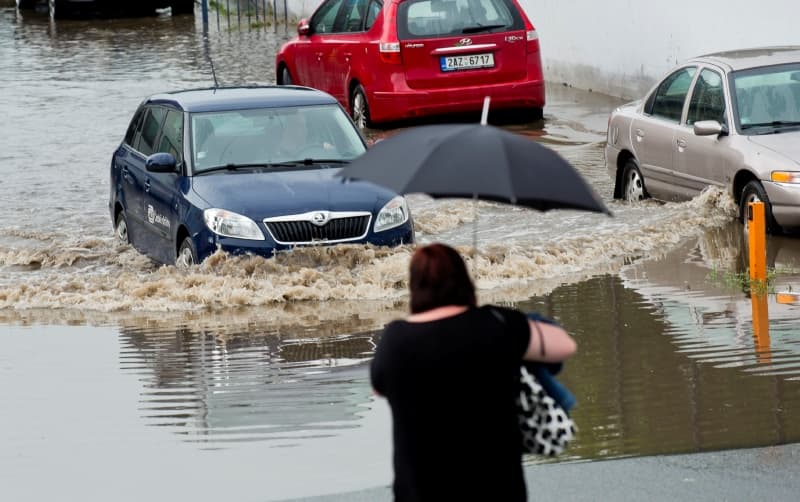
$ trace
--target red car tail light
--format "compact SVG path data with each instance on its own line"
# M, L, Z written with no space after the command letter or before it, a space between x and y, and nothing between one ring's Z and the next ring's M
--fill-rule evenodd
M379 45L379 51L381 60L386 63L391 64L402 64L402 58L400 50L400 42L381 42Z
M535 29L531 25L530 29L526 29L526 36L527 52L530 53L539 51L539 43L538 34Z

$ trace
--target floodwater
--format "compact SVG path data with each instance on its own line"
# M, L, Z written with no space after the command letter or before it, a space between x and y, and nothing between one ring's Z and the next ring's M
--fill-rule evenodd
M390 418L384 402L371 396L366 369L382 325L407 311L406 270L412 248L325 247L296 250L271 260L215 255L190 273L159 266L114 240L107 208L109 159L139 101L151 92L213 83L207 56L212 56L220 84L273 82L273 54L287 36L284 29L211 26L206 38L198 17L51 22L45 15L19 15L9 2L0 2L0 237L0 492L2 500L89 500L194 499L276 500L387 485L391 480ZM602 163L606 116L617 100L550 83L544 121L504 126L556 149L576 166L614 212L614 217L566 211L541 213L494 204L410 197L420 242L445 241L462 249L477 280L480 301L512 305L554 316L575 335L581 349L562 376L579 399L573 415L581 430L562 462L779 444L800 441L800 305L777 303L775 292L800 288L800 240L771 237L767 250L774 283L767 295L748 297L739 284L747 260L731 200L714 191L686 203L625 205L610 199L613 187ZM478 212L478 253L472 247L473 221Z

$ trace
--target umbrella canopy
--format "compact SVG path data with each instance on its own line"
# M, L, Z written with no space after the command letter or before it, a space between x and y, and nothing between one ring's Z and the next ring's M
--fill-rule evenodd
M457 197L482 199L524 206L543 211L554 209L573 209L612 214L572 165L551 149L524 137L494 126L477 124L421 126L405 130L374 145L364 154L352 162L338 174L343 177L369 181L391 189L400 194L424 193L434 197Z

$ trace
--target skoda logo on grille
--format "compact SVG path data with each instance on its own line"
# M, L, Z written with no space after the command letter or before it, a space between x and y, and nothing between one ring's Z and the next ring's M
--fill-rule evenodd
M311 219L312 223L317 226L321 226L325 225L328 221L330 216L329 212L325 211L314 212Z
M472 42L471 38L461 38L456 45L459 46L468 46L472 44Z

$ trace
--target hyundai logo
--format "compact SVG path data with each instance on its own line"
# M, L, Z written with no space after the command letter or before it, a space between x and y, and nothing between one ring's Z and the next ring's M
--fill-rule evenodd
M325 211L318 211L313 214L311 218L312 223L317 226L321 226L325 225L328 221L330 216L329 212Z
M468 46L472 44L472 42L471 38L463 38L458 41L457 46Z

